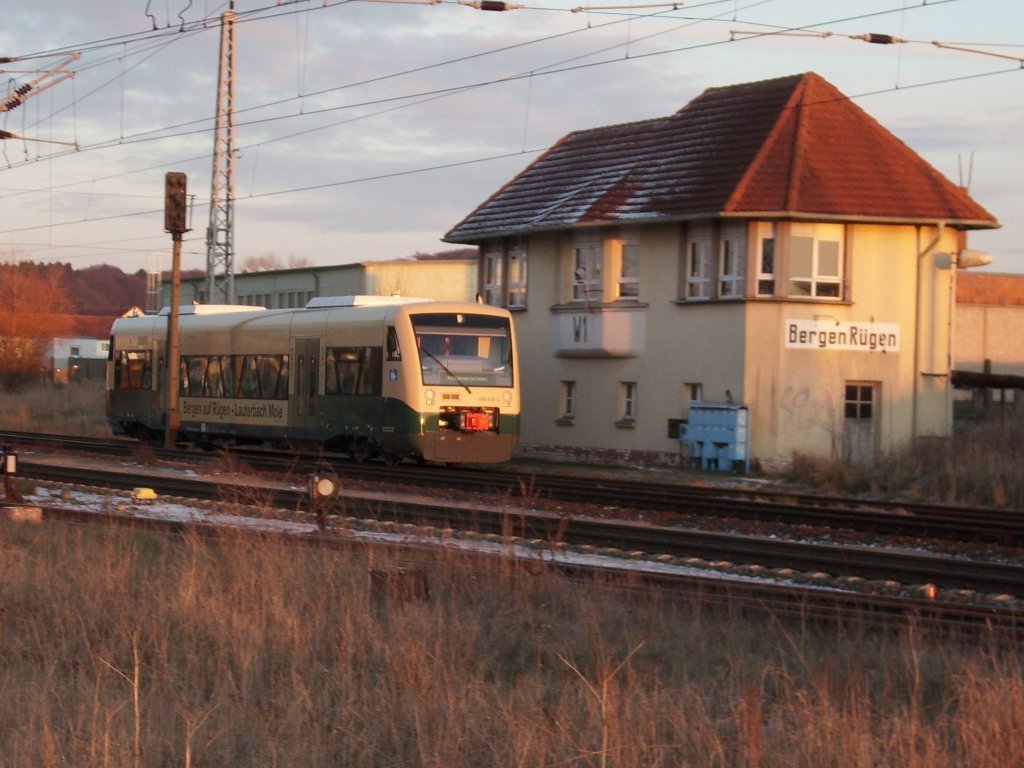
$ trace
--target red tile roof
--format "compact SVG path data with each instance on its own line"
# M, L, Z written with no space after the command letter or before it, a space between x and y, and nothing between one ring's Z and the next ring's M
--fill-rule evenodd
M959 271L956 280L956 304L973 305L991 305L1020 306L1024 305L1024 275L992 273L972 273Z
M958 228L998 227L994 217L820 76L809 73L759 82L709 89L672 116L575 132L566 136L452 229L444 240L471 244L485 237L566 228L589 222L634 222L719 216L801 217L822 220L863 219L886 222L944 222Z

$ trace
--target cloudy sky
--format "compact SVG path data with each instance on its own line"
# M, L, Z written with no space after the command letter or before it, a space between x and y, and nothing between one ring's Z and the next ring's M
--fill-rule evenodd
M707 88L815 70L953 181L970 184L971 195L1001 221L1001 230L973 233L969 245L993 253L992 271L1024 272L1024 3L1017 0L697 0L676 6L643 0L587 6L548 0L503 13L484 12L450 0L434 4L324 0L236 0L234 265L262 254L323 264L394 258L448 249L442 234L569 131L672 114ZM193 200L192 228L184 240L182 267L205 269L221 17L228 3L215 0L5 0L0 42L4 95L0 129L16 136L0 143L0 259L71 263L76 269L105 262L129 271L170 268L171 241L163 229L164 173L184 171ZM43 77L21 105L11 108L12 89ZM891 35L908 42L878 46L855 38L870 33ZM57 83L41 74L67 61L75 76Z

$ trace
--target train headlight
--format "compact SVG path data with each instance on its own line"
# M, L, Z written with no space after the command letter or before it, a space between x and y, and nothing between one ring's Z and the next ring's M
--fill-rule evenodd
M508 391L504 391L502 395L503 402L506 406L511 404L512 398L512 393Z
M436 395L435 391L431 389L427 389L424 393L427 405L433 405Z

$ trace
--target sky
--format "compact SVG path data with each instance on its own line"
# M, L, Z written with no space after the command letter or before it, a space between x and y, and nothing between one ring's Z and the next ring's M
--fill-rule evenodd
M824 77L953 182L968 185L972 196L1001 222L1001 229L970 232L968 246L994 256L988 271L1024 273L1024 7L1020 0L701 0L677 4L643 1L584 6L553 0L500 12L486 12L452 0L427 4L360 0L235 0L233 266L257 256L321 265L399 258L457 248L440 240L447 231L568 132L672 114L708 88L813 71ZM192 229L182 240L182 269L206 269L222 14L229 6L216 0L4 0L0 47L3 96L0 129L13 136L0 141L0 260L68 263L77 269L107 263L129 272L171 269L172 240L163 228L164 177L169 170L187 174ZM890 35L906 42L880 46L856 38L866 34ZM11 108L13 90L36 80L36 87Z

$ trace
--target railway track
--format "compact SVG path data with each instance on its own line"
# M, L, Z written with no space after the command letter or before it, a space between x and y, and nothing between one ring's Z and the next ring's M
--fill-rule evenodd
M1001 641L1018 642L1024 635L1024 613L997 606L958 603L774 583L764 580L709 578L688 571L646 566L642 563L576 558L546 547L529 553L524 547L511 547L505 542L490 551L473 543L459 552L469 559L499 556L537 574L537 566L554 569L573 579L599 579L607 585L633 591L654 588L667 599L700 600L704 605L724 607L731 612L748 612L794 618L801 622L828 625L906 627L962 638L981 634ZM219 524L193 517L186 520L147 515L144 510L126 513L73 510L63 506L46 508L44 519L65 524L115 525L174 535L196 535L209 538L221 537L256 536L282 543L336 548L385 547L414 556L435 551L439 543L430 540L430 529L413 536L405 529L391 541L383 541L379 534L365 541L349 530L297 524L284 526ZM451 548L451 539L445 536L445 546Z
M409 524L473 531L500 536L514 535L529 540L643 553L647 557L697 558L707 562L721 562L913 585L930 584L945 590L965 590L1024 598L1024 566L882 546L855 546L760 537L733 533L711 532L625 520L577 516L496 502L493 498L456 499L399 493L344 491L340 496L325 503L324 515L363 517ZM249 478L237 482L136 469L124 470L22 461L21 470L25 475L53 481L124 489L146 484L162 495L200 498L296 511L309 510L310 501L305 488L299 485L258 483Z
M142 450L155 461L208 463L229 461L252 470L287 475L305 475L328 468L344 481L376 483L420 489L427 487L444 490L487 494L529 503L542 502L591 505L614 511L657 512L666 523L678 518L728 519L795 526L812 526L859 533L1024 547L1024 511L903 501L855 500L778 490L713 487L665 481L622 479L537 472L512 468L498 470L476 467L446 468L405 465L395 467L369 463L357 464L335 456L286 455L254 450L208 453L147 447ZM129 440L100 440L25 433L0 432L0 440L58 450L128 457L139 454L139 443Z

